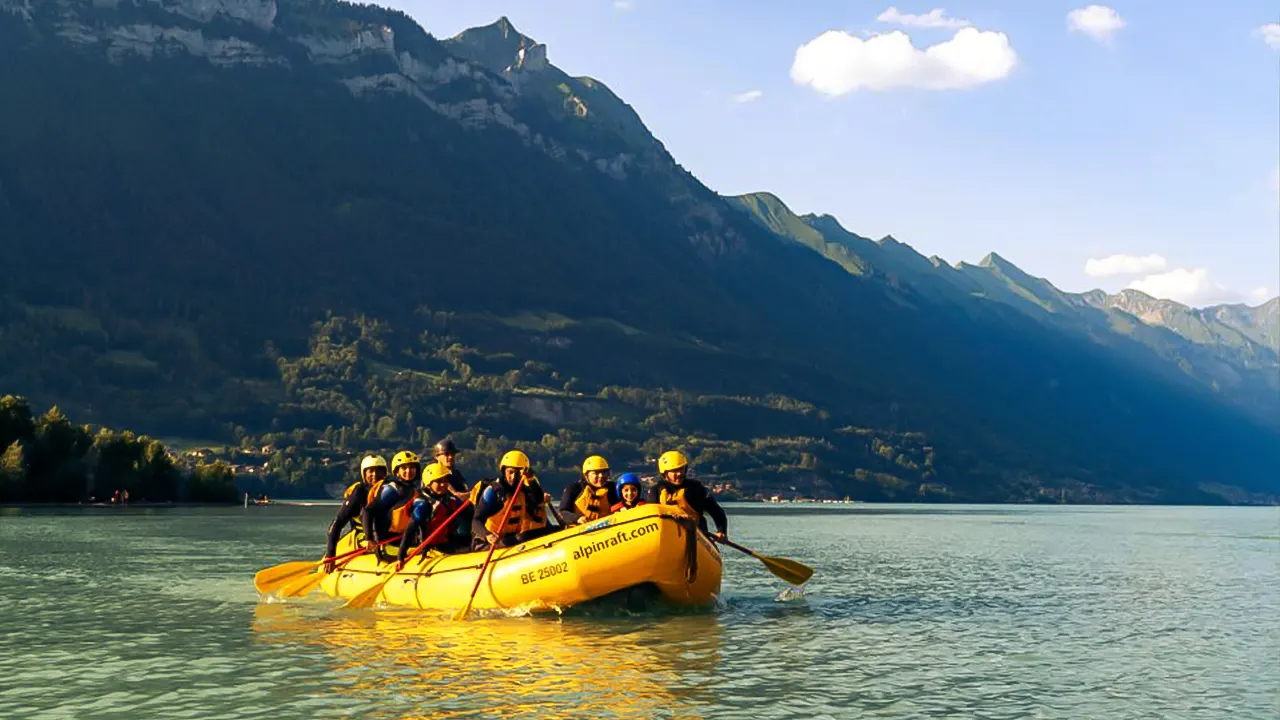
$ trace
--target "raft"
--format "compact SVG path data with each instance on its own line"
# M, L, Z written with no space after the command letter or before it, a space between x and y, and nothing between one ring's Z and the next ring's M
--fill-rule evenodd
M516 609L532 611L562 609L642 585L653 585L664 600L679 607L713 603L721 588L722 562L718 549L697 528L696 523L671 506L650 504L613 514L594 522L570 527L513 547L496 549L472 604L472 609ZM488 551L448 555L436 553L413 558L382 590L378 599L390 605L426 609L458 609L466 605ZM324 579L320 588L332 597L350 598L378 583L395 570L394 564L380 563L371 555L360 555ZM338 554L354 547L351 533L339 541Z

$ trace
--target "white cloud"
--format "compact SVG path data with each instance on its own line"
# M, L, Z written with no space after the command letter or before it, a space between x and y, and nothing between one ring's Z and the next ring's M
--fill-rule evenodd
M938 7L923 14L905 14L898 11L895 7L891 6L880 14L876 19L878 22L913 27L933 29L953 29L965 27L971 24L968 20L963 19L946 17L946 11Z
M1118 275L1138 275L1165 268L1167 264L1166 260L1162 255L1152 254L1144 256L1136 256L1124 254L1115 254L1101 259L1089 258L1085 263L1085 273L1092 277L1106 277Z
M1225 287L1211 277L1208 270L1204 268L1178 268L1164 273L1149 275L1144 278L1131 282L1128 287L1145 293L1156 298L1172 300L1190 306L1200 306L1224 303L1260 302L1268 298L1268 287L1259 287L1244 293Z
M1256 30L1256 34L1262 37L1263 41L1269 46L1274 49L1280 50L1280 23L1269 23L1261 26Z
M1067 25L1070 31L1083 33L1099 41L1108 41L1114 33L1125 27L1126 22L1116 10L1107 6L1097 5L1090 5L1085 7L1072 10L1066 15Z
M1272 297L1269 288L1261 286L1254 289L1247 294L1251 305L1256 305L1264 303Z
M1001 79L1010 74L1018 59L1005 33L965 27L956 32L953 38L921 50L913 45L909 36L901 31L873 35L865 40L842 31L827 31L797 48L790 74L795 83L808 86L828 96L839 96L857 90L883 91L900 88L915 88L931 90L962 89Z
M762 96L763 92L758 89L754 89L733 95L729 98L736 103L746 103L754 101L758 99Z
M633 4L631 0L615 0L613 4L614 10L622 12L628 11L633 8Z

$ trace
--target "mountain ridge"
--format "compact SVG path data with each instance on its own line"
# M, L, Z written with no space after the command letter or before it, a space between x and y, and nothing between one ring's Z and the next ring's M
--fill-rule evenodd
M950 267L940 260L932 263L908 245L890 237L881 242L866 240L848 231L831 215L795 215L776 194L762 192L730 197L730 201L758 218L776 232L804 237L803 244L846 268L853 264L861 275L882 269L889 278L904 278L944 301L960 302L963 295L989 297L1028 315L1093 337L1117 333L1132 337L1175 365L1192 364L1192 375L1215 391L1232 382L1239 403L1253 407L1262 418L1274 417L1280 403L1280 334L1273 329L1280 320L1280 297L1256 306L1221 305L1195 308L1128 289L1110 295L1098 289L1076 294L1060 290L1047 280L1030 275L993 250L975 265L961 261ZM850 262L843 252L834 258L826 245L834 240L858 254L862 261ZM1119 311L1145 327L1121 327L1126 321L1115 316ZM1170 340L1162 331L1173 333L1178 340Z
M545 472L572 472L576 454L604 450L621 462L640 462L662 444L686 446L703 469L745 478L803 477L814 486L879 499L1032 499L1060 494L1082 501L1222 502L1280 496L1271 474L1276 434L1218 403L1195 383L1166 380L1003 304L950 299L979 281L936 265L895 240L823 235L821 218L794 221L823 237L817 248L787 238L701 184L614 103L623 103L600 83L577 81L524 52L497 71L465 55L466 39L437 40L402 13L338 2L121 1L109 8L75 0L36 0L1 16L0 57L14 71L0 79L0 98L24 108L0 119L0 231L12 268L0 306L0 381L39 402L54 400L133 426L283 443L319 437L348 449L454 433L486 458L513 444L529 451ZM268 463L281 478L323 473L313 458L289 454ZM55 266L62 283L40 282L40 269ZM886 269L859 256L876 247Z

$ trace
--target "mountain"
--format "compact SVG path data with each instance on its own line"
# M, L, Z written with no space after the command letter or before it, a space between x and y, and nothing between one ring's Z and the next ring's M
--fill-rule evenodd
M0 0L0 107L0 166L0 386L94 421L129 425L151 434L233 445L244 473L265 471L276 495L341 479L359 451L424 443L450 432L467 450L468 471L483 474L511 443L526 449L547 477L571 478L583 455L603 451L616 466L645 467L660 449L678 444L693 454L697 469L744 493L797 486L811 493L872 499L1270 502L1279 496L1280 433L1227 404L1199 378L1133 361L1159 356L1148 344L1119 332L1085 338L1077 327L1043 321L1010 268L950 268L889 237L873 243L815 218L794 220L775 197L770 221L713 192L680 167L630 107L595 79L570 77L551 64L549 51L505 19L440 41L396 10L324 0Z
M1155 299L1133 289L1110 295L1099 290L1082 293L1063 292L1044 279L1032 276L994 252L975 265L961 262L952 267L939 258L926 258L890 236L875 242L850 233L829 215L796 215L777 196L764 192L726 198L762 225L817 252L852 273L877 278L894 288L905 288L940 303L963 308L981 316L983 301L996 301L1050 327L1107 347L1128 361L1176 380L1189 379L1253 414L1262 422L1276 422L1280 413L1280 298L1256 308L1234 305L1196 309L1171 301Z

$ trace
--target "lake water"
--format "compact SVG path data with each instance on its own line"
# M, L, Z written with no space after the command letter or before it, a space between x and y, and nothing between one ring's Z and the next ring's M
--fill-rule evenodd
M1274 718L1280 716L1280 509L729 505L732 537L764 553L795 558L818 569L802 595L795 596L752 559L728 550L721 606L702 612L587 610L549 618L512 617L459 622L406 610L341 611L321 592L293 601L260 601L250 581L255 570L281 561L318 557L333 507L0 510L0 716L16 718L823 718L884 717L1031 718Z

